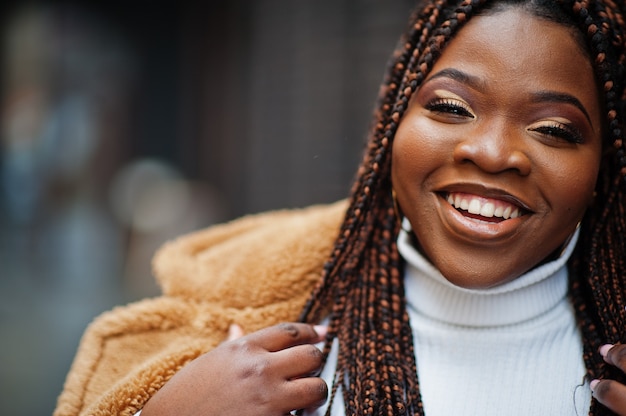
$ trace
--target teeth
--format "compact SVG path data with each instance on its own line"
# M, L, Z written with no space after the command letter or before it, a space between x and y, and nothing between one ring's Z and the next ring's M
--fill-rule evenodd
M486 218L496 217L506 219L511 219L519 217L521 214L519 208L505 203L498 203L498 207L495 202L486 202L484 198L473 197L456 193L458 194L450 194L446 197L448 202L457 209L463 210L475 215L479 215Z
M472 199L467 210L469 213L474 214L480 214L481 208L481 206L480 201L479 201L476 199Z
M495 205L492 203L487 203L482 206L482 207L480 211L480 215L484 217L488 217L489 218L494 216L495 209Z

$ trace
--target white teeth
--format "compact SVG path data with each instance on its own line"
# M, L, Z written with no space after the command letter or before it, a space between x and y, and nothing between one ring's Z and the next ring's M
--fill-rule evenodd
M480 201L479 201L476 199L472 199L467 210L469 213L474 214L480 214L481 208L481 206Z
M485 200L481 198L465 198L458 194L450 194L446 197L448 202L457 209L467 211L472 214L479 215L486 218L496 217L506 219L518 218L521 214L520 209L510 205L503 206L502 204L498 204L498 208L494 202L482 202Z
M485 203L480 210L480 214L481 216L489 218L494 216L495 209L495 205L492 203Z

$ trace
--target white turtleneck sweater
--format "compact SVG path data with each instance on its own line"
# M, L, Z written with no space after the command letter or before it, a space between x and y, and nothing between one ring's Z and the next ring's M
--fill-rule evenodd
M469 290L450 284L410 243L409 234L402 232L398 241L399 252L406 261L405 289L411 325L413 332L420 387L426 416L477 415L481 416L550 415L586 415L589 411L591 392L587 383L583 384L585 370L582 358L582 344L572 308L567 299L568 279L566 263L572 252L578 237L577 232L559 258L534 269L513 281L487 290ZM335 344L322 375L330 387L335 369L337 344ZM340 390L333 404L331 415L344 415L344 405ZM327 409L323 407L305 414L311 416L323 415Z

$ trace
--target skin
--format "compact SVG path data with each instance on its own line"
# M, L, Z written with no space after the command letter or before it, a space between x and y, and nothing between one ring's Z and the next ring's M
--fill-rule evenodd
M622 416L626 415L626 386L623 385L613 380L606 379L604 380L594 380L590 383L594 397L600 402L617 414ZM621 344L617 345L608 344L601 347L599 352L607 363L620 369L621 371L626 372L626 345Z
M411 224L422 251L450 282L466 288L489 288L513 280L540 263L560 249L576 228L592 198L598 172L601 149L601 108L590 60L575 41L568 28L533 16L519 9L511 8L494 15L477 16L468 23L446 48L423 84L414 95L396 133L392 157L392 180L400 208ZM448 195L492 204L503 209L519 210L523 215L498 222L457 209L446 200Z
M233 327L228 340L210 352L201 356L187 365L167 382L147 403L142 411L142 416L169 415L265 415L269 416L288 414L291 410L321 406L325 402L328 392L325 382L317 376L322 366L322 352L312 344L322 341L325 335L325 328L298 323L288 323L267 328L244 336L241 328Z
M467 288L489 288L512 280L548 258L568 240L592 198L601 152L601 118L590 60L574 41L568 29L510 8L502 12L473 18L445 50L422 87L416 93L400 125L394 141L392 179L400 207L410 221L422 251L450 282ZM321 406L326 400L329 388L317 375L322 365L322 355L314 345L325 337L325 328L290 322L245 335L240 327L233 326L228 340L187 365L147 402L141 416L178 415L287 415L291 410ZM502 207L521 208L522 216L497 223L484 223L454 209L446 199L449 192ZM591 382L595 398L618 413L626 416L626 386L609 380ZM600 351L607 362L626 372L626 346L606 346Z

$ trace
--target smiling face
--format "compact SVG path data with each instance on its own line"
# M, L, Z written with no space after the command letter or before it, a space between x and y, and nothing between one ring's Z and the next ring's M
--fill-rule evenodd
M575 229L591 200L598 172L601 149L601 122L599 98L590 61L567 27L531 15L516 7L492 14L474 17L448 45L424 82L415 93L395 135L392 158L392 182L401 209L412 225L422 253L454 284L470 288L487 288L515 279L541 262L562 246Z

